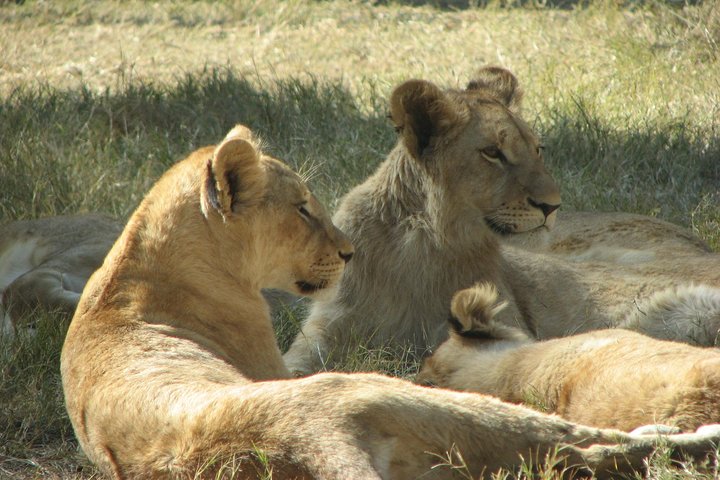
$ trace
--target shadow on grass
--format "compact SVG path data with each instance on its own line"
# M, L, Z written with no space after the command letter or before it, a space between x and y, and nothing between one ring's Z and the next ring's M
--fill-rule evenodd
M17 90L0 103L0 123L4 130L0 140L0 157L4 172L0 179L3 200L0 204L0 221L89 210L106 212L116 216L126 216L158 176L171 164L198 147L219 141L234 124L245 123L266 141L265 152L283 159L306 175L314 176L310 183L323 186L318 193L325 201L335 198L358 179L368 175L392 145L394 134L385 117L384 106L375 106L364 112L345 87L311 78L306 80L285 80L266 84L237 76L230 70L213 69L179 78L176 84L169 86L136 83L122 87L116 92L95 93L87 89L64 91L41 88Z
M694 212L701 208L706 215L720 214L720 207L716 195L720 188L720 138L693 125L689 119L670 119L662 123L630 124L604 119L600 113L591 111L581 99L573 98L566 107L546 112L540 128L550 169L561 187L564 205L574 210L631 211L655 216L689 226Z
M0 139L0 159L2 163L0 220L83 211L99 211L122 217L128 215L154 181L169 165L200 146L217 142L236 123L245 123L266 141L266 152L283 159L308 176L320 198L332 208L341 194L367 177L390 150L396 137L386 115L386 99L377 94L370 96L369 105L361 106L344 85L310 78L266 82L261 79L239 77L230 69L213 69L183 76L173 85L131 83L114 92L95 93L87 89L64 91L38 88L16 91L0 104L0 124L5 129ZM715 193L720 182L720 140L699 131L690 119L673 119L664 124L629 125L627 120L611 118L588 107L583 99L569 98L564 105L541 113L537 124L547 149L548 162L563 190L565 204L574 209L626 210L652 214L687 224L689 214L708 195Z

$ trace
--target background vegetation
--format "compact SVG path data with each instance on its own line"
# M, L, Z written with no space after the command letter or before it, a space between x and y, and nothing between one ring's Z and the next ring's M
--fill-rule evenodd
M217 142L234 123L245 123L264 138L267 150L308 175L315 190L331 209L343 193L366 177L393 146L396 137L386 118L388 93L399 82L416 76L450 87L463 86L477 67L488 63L504 65L514 71L526 90L525 116L543 137L548 165L561 186L565 209L622 210L657 216L687 226L720 251L720 6L715 2L461 1L345 1L275 0L207 2L71 1L0 4L0 221L93 210L126 219L152 183L172 163L200 145ZM96 474L79 453L63 407L57 364L66 324L52 314L41 314L35 335L0 347L0 478L91 478ZM378 369L401 375L408 371L396 352L361 351L342 368L349 370ZM671 471L662 456L654 460L649 475L654 478L697 478L693 466ZM294 333L301 312L291 311L281 316L279 338L284 345Z

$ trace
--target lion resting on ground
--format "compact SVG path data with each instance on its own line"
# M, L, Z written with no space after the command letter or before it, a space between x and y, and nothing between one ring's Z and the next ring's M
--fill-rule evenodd
M494 282L509 305L498 315L504 324L519 326L535 338L548 338L624 324L660 337L713 345L720 325L720 275L720 257L704 253L678 259L660 254L656 260L617 262L569 262L556 255L540 254L498 244L497 234L542 231L552 224L561 199L558 188L544 167L539 140L516 112L519 96L516 80L509 71L485 67L467 89L445 91L430 83L418 79L401 84L391 95L389 111L401 137L394 149L371 177L348 193L341 202L333 220L355 243L358 253L346 271L335 298L315 302L301 331L284 358L291 371L303 374L329 367L361 340L373 346L394 343L409 345L421 353L446 337L446 310L454 293L479 281ZM612 257L616 252L607 238ZM693 280L709 285L690 285Z
M491 284L483 284L457 293L452 299L450 337L424 363L415 381L445 388L489 394L512 403L528 403L548 413L555 413L570 421L603 428L614 428L629 431L643 425L656 424L674 426L684 431L694 431L702 425L720 422L720 353L715 349L704 349L676 342L659 341L624 329L601 330L537 343L519 329L498 323L493 317L505 304L496 304L497 292Z
M38 307L71 315L74 311L88 277L101 265L103 259L122 229L121 223L101 215L89 214L73 216L61 216L13 222L0 227L0 316L4 319L3 332L11 336L15 330L15 322L18 318L26 317Z
M0 317L4 321L1 333L11 338L16 334L18 320L31 318L38 309L59 313L69 318L75 311L85 284L92 273L98 268L123 229L121 222L100 214L89 213L74 215L47 217L31 220L20 220L0 226ZM264 295L274 311L286 308L296 297L285 292L275 291L263 291Z
M501 243L514 246L541 253L550 253L562 256L563 260L576 261L605 262L628 264L709 254L712 250L705 242L684 228L656 218L628 212L570 212L559 210L553 228L537 228L527 232L501 232Z
M289 379L273 334L268 309L260 290L266 286L314 297L335 286L354 250L297 175L280 162L260 153L248 130L238 125L219 146L202 148L171 168L146 195L98 271L90 278L68 332L61 356L62 380L68 412L82 449L101 470L118 478L173 478L212 477L232 469L237 478L256 478L262 463L251 458L266 457L275 478L363 479L450 478L454 471L436 466L443 452L460 451L473 476L520 464L520 455L540 459L560 445L560 456L571 466L587 465L602 475L630 467L640 467L657 440L586 427L483 396L415 386L405 381L372 374L323 374L303 379ZM712 451L712 435L690 434L667 437L670 446L695 456Z

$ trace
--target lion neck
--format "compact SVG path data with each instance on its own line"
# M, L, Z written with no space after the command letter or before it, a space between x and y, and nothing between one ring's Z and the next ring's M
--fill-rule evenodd
M376 208L381 211L381 217L389 223L406 226L424 239L427 244L442 253L458 257L468 256L472 258L474 263L480 256L487 272L499 272L500 249L497 238L490 230L481 216L465 211L463 206L453 201L445 190L438 185L437 174L422 166L410 154L400 141L371 180L375 185L376 192L375 197Z
M343 282L358 282L357 288L394 289L396 285L412 285L413 288L396 290L383 311L372 304L363 305L358 311L374 310L383 315L389 314L399 319L391 331L379 331L378 338L392 338L416 341L419 335L427 335L431 344L445 334L445 329L438 329L438 320L446 315L453 293L481 281L495 282L502 293L504 289L501 279L503 268L498 243L483 222L472 224L467 212L452 212L441 206L443 199L430 174L399 145L371 177L349 194L338 213L341 228L346 228L355 242L358 254L347 267L362 274L346 276ZM385 240L379 250L377 237Z
M247 377L254 380L289 377L274 337L268 306L261 293L261 265L254 253L256 240L251 233L235 240L238 252L221 251L220 246L228 242L219 238L227 234L221 218L205 218L200 209L200 180L197 167L184 172L176 168L177 175L166 175L147 196L134 214L103 268L109 271L103 295L97 301L112 304L122 303L139 307L137 322L162 326L169 334L187 337L198 343L207 345Z

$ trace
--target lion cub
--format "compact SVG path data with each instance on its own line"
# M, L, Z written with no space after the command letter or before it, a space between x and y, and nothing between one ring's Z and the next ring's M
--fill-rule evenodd
M505 307L505 303L497 303L497 292L493 284L485 283L458 292L451 301L450 336L424 363L416 381L447 388L491 394L505 401L528 404L546 412L555 413L571 421L603 428L614 428L629 431L641 425L656 424L672 425L684 431L693 431L701 425L720 422L720 352L679 343L653 339L628 330L610 329L539 342L533 340L521 330L494 321L495 314Z

